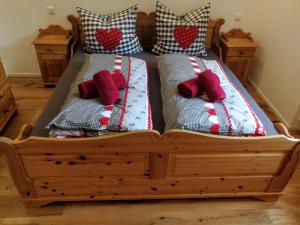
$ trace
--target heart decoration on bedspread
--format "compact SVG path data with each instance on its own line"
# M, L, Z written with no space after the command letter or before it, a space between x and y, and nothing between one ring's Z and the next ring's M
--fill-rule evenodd
M103 46L103 48L111 52L116 49L122 39L122 33L120 29L116 28L114 28L107 30L100 28L96 30L95 36L96 34L96 39L101 46Z
M104 126L107 126L109 122L110 118L106 117L103 117L99 119L100 124Z
M104 111L102 113L101 111L101 116L102 116L99 120L99 122L102 127L102 129L107 129L108 124L109 124L112 112L114 106L113 105L109 105L104 107Z
M219 132L219 127L220 129L219 124L215 124L210 127L210 132L213 134L218 134Z
M216 110L214 104L210 103L206 103L205 105L207 109L207 113L209 114L209 118L208 119L212 124L209 129L212 134L218 134L219 132L220 125L218 124L220 123L218 118L217 115Z
M195 26L175 26L175 28L173 32L176 42L184 49L188 48L189 47L194 43L198 36L199 32L198 28Z
M210 108L206 111L211 115L212 115L216 116L217 114L216 115L216 110L214 108Z

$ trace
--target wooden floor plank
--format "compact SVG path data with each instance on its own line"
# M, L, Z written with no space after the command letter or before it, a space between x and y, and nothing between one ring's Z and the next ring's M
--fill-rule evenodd
M18 200L18 196L9 174L4 155L0 154L0 224L7 225L79 225L147 225L214 225L218 224L229 225L300 225L300 167L299 165L291 181L285 190L285 194L276 203L264 202L252 199L224 199L190 200L171 200L149 201L117 201L69 203L59 203L38 209L26 209L24 205ZM53 93L53 88L44 88L39 78L10 78L12 86L13 92L19 105L19 113L12 120L1 135L3 135L14 139L23 123L33 123L37 118L46 104L49 97ZM260 97L251 84L247 84L247 88L250 93L273 121L278 121L276 117ZM300 133L294 132L295 136L300 137Z

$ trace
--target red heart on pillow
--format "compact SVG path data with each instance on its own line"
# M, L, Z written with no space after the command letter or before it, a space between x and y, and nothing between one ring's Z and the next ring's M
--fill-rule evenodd
M116 28L114 28L107 30L100 28L96 30L95 36L96 34L96 39L100 45L102 45L104 49L105 49L111 52L115 49L116 49L120 42L122 38L122 33L120 29Z
M199 32L198 28L195 26L175 26L175 28L173 32L174 37L177 43L184 49L188 48L193 42L197 39Z

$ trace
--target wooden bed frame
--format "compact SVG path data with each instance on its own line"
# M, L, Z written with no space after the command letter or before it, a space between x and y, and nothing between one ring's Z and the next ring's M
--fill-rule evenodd
M23 202L29 207L37 207L59 201L133 200L142 199L154 199L230 197L253 197L264 200L276 200L282 193L294 171L300 156L300 145L298 140L291 137L284 126L280 124L275 124L280 135L264 137L227 137L200 133L183 130L171 130L162 135L155 131L126 132L111 136L105 136L92 138L60 139L30 136L31 126L25 124L16 140L0 137L0 148L6 155L11 175ZM154 14L139 13L137 31L142 43L145 48L150 48L153 43ZM225 20L211 20L206 43L207 47L217 47L219 42L220 28ZM73 16L69 16L72 26L74 40L78 43L83 43L82 35L78 19Z

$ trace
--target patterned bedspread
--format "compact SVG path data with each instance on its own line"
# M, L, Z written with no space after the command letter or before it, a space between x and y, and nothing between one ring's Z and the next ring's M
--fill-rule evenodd
M64 134L75 134L66 136L79 136L85 132L95 135L103 135L112 131L130 131L152 129L152 123L150 106L148 92L148 81L147 66L144 60L126 56L118 56L103 54L91 54L86 56L85 63L78 74L74 82L71 86L70 91L61 110L51 122L46 127L52 129L52 134L63 134L63 131L71 131ZM94 74L101 70L106 70L110 71L119 70L123 73L127 82L126 89L119 91L122 99L118 104L106 106L100 103L98 98L90 99L82 99L79 97L78 84L83 81L92 79Z
M195 131L224 135L234 135L239 136L246 135L265 135L265 130L261 122L251 107L243 96L234 86L230 81L220 64L214 60L206 60L193 57L189 57L185 55L172 54L170 55L157 56L161 83L161 89L163 104L163 112L166 125L165 130L172 129L185 129ZM177 91L177 85L182 82L196 77L198 73L207 69L211 69L219 77L222 86L227 96L223 101L215 103L211 103L199 97L191 99L187 99L181 96Z

